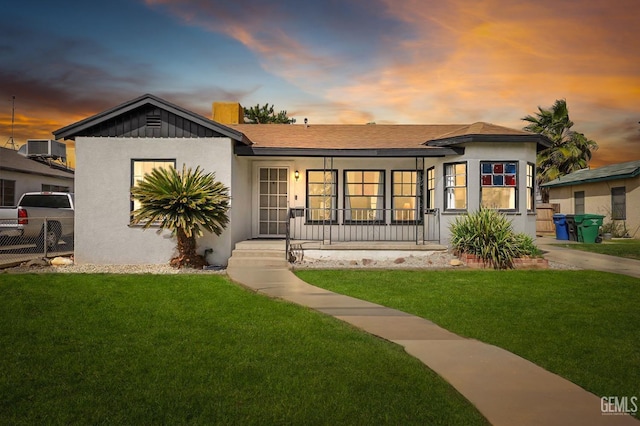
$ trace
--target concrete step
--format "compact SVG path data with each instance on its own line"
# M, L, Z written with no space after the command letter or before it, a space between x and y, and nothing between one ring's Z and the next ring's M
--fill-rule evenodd
M289 269L289 264L284 257L278 259L274 258L262 258L240 257L232 257L228 261L227 268L262 268L267 269L282 268Z
M253 249L235 249L232 253L232 257L239 257L266 258L285 258L285 250L261 250L251 248Z
M239 249L262 250L262 249L269 250L280 250L284 251L286 244L284 240L249 240L236 243L235 249Z

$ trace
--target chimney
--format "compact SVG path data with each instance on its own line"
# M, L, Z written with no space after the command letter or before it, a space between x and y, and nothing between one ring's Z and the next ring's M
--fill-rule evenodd
M238 102L213 102L212 107L212 120L222 124L244 124L244 109Z

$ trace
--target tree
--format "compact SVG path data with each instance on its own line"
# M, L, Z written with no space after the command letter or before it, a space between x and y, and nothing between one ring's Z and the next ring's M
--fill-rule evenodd
M248 108L244 108L244 115L255 124L293 124L296 120L287 116L287 111L285 110L281 111L276 114L274 110L274 106L267 103L262 107L258 104L254 107Z
M521 119L530 123L523 130L542 134L551 140L552 146L539 152L537 158L537 174L536 178L538 185L555 179L562 176L587 167L593 153L598 147L596 142L587 138L584 134L571 130L574 124L570 119L566 101L563 99L555 101L554 105L548 109L539 108L535 116L529 115ZM541 192L544 202L548 202L548 192L543 189Z
M171 265L180 268L186 266L200 268L207 263L203 257L196 254L196 237L202 237L204 230L220 235L229 222L228 214L230 198L228 188L216 180L214 172L206 174L198 167L194 170L183 165L182 172L178 172L174 167L154 169L131 189L132 197L140 202L140 207L133 212L132 223L144 223L143 229L158 225L160 230L167 229L177 238L178 257L171 259Z

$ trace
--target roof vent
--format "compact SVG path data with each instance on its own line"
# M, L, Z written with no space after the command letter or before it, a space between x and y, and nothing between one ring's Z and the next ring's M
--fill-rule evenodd
M26 157L37 157L59 159L66 159L66 145L55 140L39 139L28 139L26 146Z

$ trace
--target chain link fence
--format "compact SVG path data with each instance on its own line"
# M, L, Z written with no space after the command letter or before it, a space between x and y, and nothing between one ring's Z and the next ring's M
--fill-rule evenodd
M17 219L0 219L0 268L15 266L34 259L73 255L74 245L73 224L68 217L53 217L39 218L29 217L28 221Z

